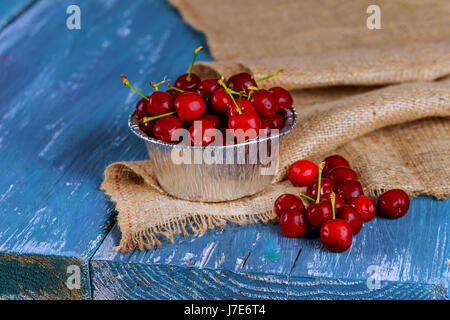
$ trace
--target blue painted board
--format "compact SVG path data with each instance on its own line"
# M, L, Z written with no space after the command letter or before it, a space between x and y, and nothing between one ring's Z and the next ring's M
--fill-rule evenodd
M91 261L92 282L94 299L292 299L448 299L450 245L448 240L450 227L450 201L439 201L429 198L420 197L412 199L410 211L405 217L395 220L388 220L379 216L365 225L360 233L354 239L351 249L343 253L332 253L325 250L321 245L317 234L298 239L289 239L282 235L277 224L237 226L229 225L223 229L211 230L201 236L176 237L174 244L164 243L161 247L148 251L134 251L127 254L116 252L112 249L119 242L120 232L115 225Z
M105 167L114 161L144 159L146 154L145 146L129 132L127 119L139 97L123 86L119 75L124 72L138 88L150 93L149 82L159 80L166 76L171 79L188 68L194 49L200 44L205 44L204 38L183 23L176 11L163 1L124 1L80 0L75 3L81 7L81 30L67 30L66 25L66 9L73 1L38 1L0 33L0 139L0 167L4 173L0 182L0 298L25 298L83 299L91 297L89 260L111 227L115 209L99 189ZM82 275L81 289L69 290L66 285L67 269L71 265L80 266ZM199 57L210 60L209 50L204 50Z
M23 13L33 5L37 0L7 0L0 2L0 31L6 27L16 19L18 19L22 13Z

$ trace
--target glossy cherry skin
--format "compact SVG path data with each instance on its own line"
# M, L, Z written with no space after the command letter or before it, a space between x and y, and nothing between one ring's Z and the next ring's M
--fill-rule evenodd
M236 104L238 104L242 113L245 113L251 111L255 111L254 107L253 106L249 101L245 99L241 99L240 103L239 100L239 98L235 98ZM230 118L239 114L239 113L237 110L236 105L232 102L229 106L227 110L227 116Z
M290 93L286 90L280 87L274 87L268 90L268 91L273 94L278 105L279 111L283 112L284 113L285 112L292 107L293 103L293 99Z
M153 127L155 122L157 122L154 120L152 121L151 121L139 123L139 126L141 130L150 135L153 131Z
M218 89L214 91L210 99L211 107L213 111L219 114L226 114L229 108L233 103L233 102L230 96L226 91L224 88L218 88Z
M218 79L207 79L202 81L198 84L197 89L206 90L204 91L209 92L210 95L221 86L218 83Z
M172 96L175 99L179 94L180 96L181 92L171 89L167 90L165 92Z
M330 220L323 224L320 230L320 238L322 243L327 250L334 252L343 252L347 250L351 247L352 241L352 237L353 231L348 223L341 219L337 219L333 220Z
M318 174L318 166L313 162L309 160L298 160L291 165L289 171L288 177L291 182L296 186L308 186L317 178Z
M347 203L349 203L351 199L360 196L364 194L363 189L361 185L358 181L354 181L348 180L350 181L345 181L342 183L335 184L334 191Z
M172 137L173 137L177 129L184 129L183 123L176 117L171 115L157 119L153 128L153 133L154 137L160 140L171 143L177 142L178 141L173 141Z
M208 104L209 103L211 94L205 90L203 89L198 89L198 88L194 91L198 94L199 94L205 103L206 104Z
M263 118L266 119L270 124L270 128L273 129L280 129L282 128L284 124L284 120L283 116L277 113L272 116L268 118Z
M335 194L335 209L336 211L341 207L345 205L345 203L343 199L337 194ZM331 205L331 201L330 197L331 193L328 193L323 196L321 196L321 201L328 201Z
M252 138L256 138L258 134L261 127L261 120L258 114L254 111L250 111L230 118L229 117L228 124L229 129L234 130L233 135L239 142L246 141ZM241 136L242 132L238 129L242 129L244 136ZM255 131L249 131L253 129ZM253 135L256 133L256 136Z
M330 170L326 177L336 184L341 183L345 181L358 181L358 177L356 173L351 168L345 167L336 167Z
M328 157L327 157L322 161L326 163L325 164L323 170L323 176L326 177L331 170L337 167L346 167L350 168L350 165L348 161L343 157L339 155L332 155Z
M192 92L185 92L177 97L174 102L174 106L177 112L178 117L181 121L186 122L191 122L200 118L204 114L206 110L206 106L200 95L196 93Z
M313 203L308 206L307 211L307 217L310 224L314 227L318 229L320 229L323 224L328 221L332 219L332 210L331 203L327 201L321 201L317 204Z
M364 221L365 222L367 222L371 220L375 217L376 212L376 208L375 204L373 200L367 196L362 195L351 199L349 200L349 204L357 209Z
M333 191L334 183L330 180L326 178L322 178L321 181L321 191L320 193L321 197L326 194L330 193ZM317 198L318 184L318 179L314 180L312 184L309 185L305 194L312 198L315 199Z
M345 205L341 207L340 207L336 214L336 217L343 220L348 223L352 230L353 235L355 235L359 233L362 227L364 222L363 218L359 212L355 207L349 205Z
M166 92L162 91L154 91L149 97L148 106L147 106L149 114L152 116L155 116L171 112L175 110L174 108L173 101L173 96L172 96Z
M201 119L206 120L207 120L212 123L215 127L216 128L218 129L222 127L222 120L219 116L212 114L206 114L202 116Z
M234 75L229 78L226 84L228 88L232 90L237 92L241 92L244 91L247 95L249 91L248 88L250 86L258 87L255 81L252 76L248 73L240 73Z
M274 96L268 91L263 89L261 89L255 92L254 92L250 99L250 101L254 107L257 112L263 117L272 117L278 110L278 105L276 101Z
M304 208L304 204L300 197L296 195L292 194L281 194L275 201L274 206L275 212L279 218L286 210L290 209L303 208Z
M189 130L190 139L193 146L206 146L210 144L215 140L215 136L216 128L213 123L207 120L201 119L193 122Z
M174 84L175 87L180 89L184 91L194 91L197 87L201 81L198 75L191 73L189 82L187 78L188 74L189 73L185 73L185 74L180 75L176 80Z
M406 214L409 208L410 202L409 196L403 190L399 189L394 189L384 192L378 199L378 207L381 212L385 217L393 219L402 217Z
M288 209L281 215L280 220L280 227L283 234L288 237L293 238L301 237L306 235L309 231L309 227L307 219L304 208L297 208L293 209Z
M139 100L136 105L136 113L139 119L146 117L149 117L150 115L147 108L148 104L148 100L147 100L144 98L143 98Z

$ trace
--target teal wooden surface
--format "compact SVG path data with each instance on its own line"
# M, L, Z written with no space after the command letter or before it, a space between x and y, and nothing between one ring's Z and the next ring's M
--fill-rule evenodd
M21 14L28 10L32 5L36 3L36 0L4 0L0 2L0 31L6 27L15 20L19 18Z
M187 69L193 50L200 44L204 44L204 38L184 24L173 8L163 1L75 1L81 10L81 30L67 30L66 25L66 9L73 1L37 1L0 33L0 131L0 166L4 173L0 182L0 298L38 299L43 298L91 298L89 260L111 227L114 216L114 207L99 189L105 167L114 161L143 159L146 152L141 142L134 139L127 126L127 119L138 97L122 86L119 74L126 73L137 87L150 92L149 81L170 77ZM81 267L82 276L80 289L69 290L64 282L68 279L67 269L71 264ZM208 50L203 50L202 56L208 58Z
M450 245L448 239L450 224L449 201L436 201L430 198L414 198L409 213L401 219L388 220L378 216L372 221L364 225L363 229L354 239L350 250L343 253L331 253L323 248L317 235L299 239L286 238L281 233L278 225L253 225L240 227L229 225L223 229L209 231L205 235L176 238L174 244L166 243L153 250L126 254L115 252L112 248L118 244L120 232L115 226L91 261L93 299L448 299Z

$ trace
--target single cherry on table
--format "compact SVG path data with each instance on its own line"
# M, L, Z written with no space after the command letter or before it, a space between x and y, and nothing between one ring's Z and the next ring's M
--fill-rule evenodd
M284 212L281 216L280 221L280 228L282 232L285 236L293 238L305 236L309 230L309 226L305 212L305 208L297 208L293 209L289 209Z
M313 203L308 206L306 211L308 220L312 226L318 229L320 229L323 224L327 221L332 219L332 208L330 202L325 200L323 200L318 203Z
M322 178L321 180L320 195L323 196L326 194L330 193L333 191L334 183L330 180L326 178ZM318 188L318 180L314 180L308 187L306 193L306 195L314 199L317 198Z
M348 167L335 167L328 172L327 178L334 182L333 183L337 184L342 183L349 180L354 181L358 181L358 177L355 171Z
M334 188L335 193L337 193L347 204L353 198L363 195L364 195L363 189L360 183L357 181L348 180L341 183L336 184Z
M400 189L393 189L383 193L378 199L378 207L381 212L385 217L393 219L402 217L406 214L409 208L410 202L409 196L406 193L406 192Z
M375 216L376 212L376 207L374 202L371 198L367 196L362 195L350 199L348 204L356 208L365 222L371 221Z
M350 205L345 205L337 209L337 218L341 219L348 223L352 230L353 234L354 235L358 234L362 228L364 222L363 218L358 210L354 207Z
M323 160L325 164L323 172L324 176L326 177L331 170L337 167L346 167L350 168L350 165L348 161L343 157L339 155L335 154L327 157Z

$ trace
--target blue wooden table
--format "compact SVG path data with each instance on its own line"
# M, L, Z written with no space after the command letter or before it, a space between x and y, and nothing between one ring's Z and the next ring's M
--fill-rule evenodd
M175 299L260 298L264 299L387 298L448 299L450 202L423 198L413 199L410 211L404 218L393 221L377 218L365 226L348 252L336 255L323 250L317 237L306 239L289 239L282 236L277 225L228 226L203 235L176 239L175 244L166 243L161 247L150 251L125 254L114 252L121 234L114 223L114 206L99 189L105 167L114 161L146 159L146 149L130 132L126 121L138 97L122 86L119 75L124 72L138 88L148 88L148 82L160 80L165 76L172 80L187 68L193 51L198 45L206 43L204 36L185 24L177 12L164 1L79 0L75 1L14 0L0 2L0 167L4 172L0 181L0 299L151 299L166 298ZM67 6L77 4L81 10L81 30L70 30L66 28ZM212 60L208 50L203 50L200 59Z

